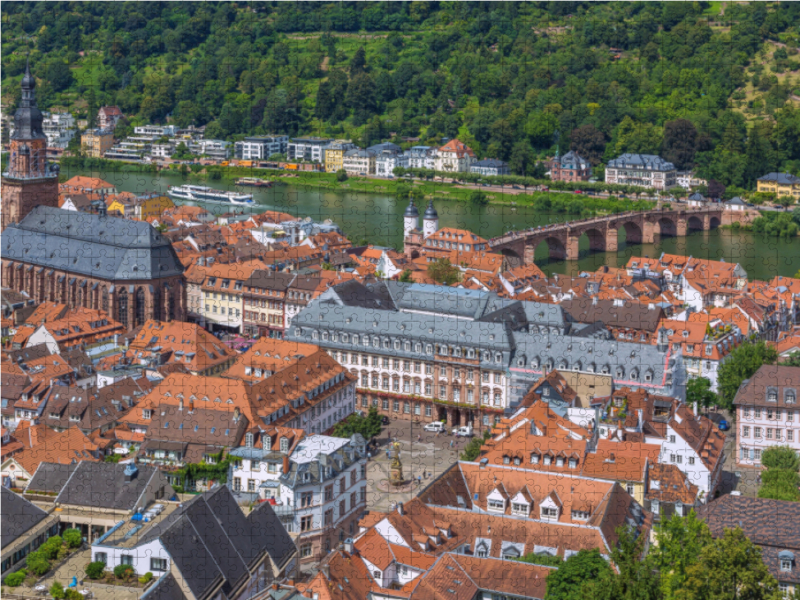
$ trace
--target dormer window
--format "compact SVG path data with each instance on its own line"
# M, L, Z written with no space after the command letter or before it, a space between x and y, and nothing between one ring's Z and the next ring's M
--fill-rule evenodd
M280 439L280 452L285 453L287 453L289 448L289 442L288 438L284 437Z
M505 502L501 499L489 499L487 502L487 510L495 512L505 512Z
M574 469L578 467L577 466L578 460L575 458L570 458L568 462L568 465L570 469Z
M768 388L767 393L767 401L770 402L777 402L778 396L778 394L777 389L773 388Z
M251 448L253 447L254 437L252 433L247 433L245 436L245 444L247 448Z
M588 520L590 516L589 512L585 511L577 510L572 510L572 520L579 520L584 521Z
M789 390L785 390L785 403L790 404L794 404L796 401L796 394L795 390L791 389Z
M539 464L540 460L540 455L537 453L532 453L530 457L530 460L531 464Z
M551 465L552 463L552 455L546 454L544 457L544 465Z
M779 552L780 570L783 572L791 572L793 567L794 555L791 551L785 550Z
M262 446L263 450L270 450L271 448L271 437L267 435L263 435L262 438Z
M512 514L522 516L528 516L530 511L530 505L525 503L512 503Z
M541 507L541 518L545 520L558 520L558 509L555 507Z

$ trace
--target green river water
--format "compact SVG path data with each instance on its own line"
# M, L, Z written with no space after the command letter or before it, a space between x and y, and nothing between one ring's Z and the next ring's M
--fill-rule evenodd
M771 279L774 275L793 276L800 268L800 237L790 240L725 229L711 231L695 232L684 238L657 238L654 244L620 244L618 252L590 252L586 236L581 241L581 255L578 261L549 261L544 243L536 250L536 262L547 273L576 274L582 271L593 271L602 265L623 266L630 256L656 256L663 252L741 263L751 279ZM256 202L253 211L277 210L317 220L330 219L339 225L355 245L366 239L371 244L402 248L402 216L406 206L391 196L353 192L342 193L286 185L267 189L243 188L239 190L252 193ZM507 231L576 218L566 214L546 214L524 206L492 205L477 207L461 202L436 201L440 227L456 227L470 230L486 238L494 237ZM232 182L185 178L177 174L151 174L105 171L73 173L99 177L115 185L119 191L142 193L152 191L165 193L170 186L191 183L223 189L235 189ZM217 213L227 211L230 207L207 203L204 208Z

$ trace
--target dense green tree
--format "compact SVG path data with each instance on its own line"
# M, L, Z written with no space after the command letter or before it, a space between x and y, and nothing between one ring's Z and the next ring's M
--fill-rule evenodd
M662 155L664 159L671 162L680 170L691 170L694 166L694 159L697 143L697 131L693 123L687 119L679 119L666 122L664 126L664 134Z
M778 600L781 596L778 589L778 585L761 558L761 549L746 537L739 527L726 530L721 538L715 539L705 545L699 555L697 563L688 568L686 581L679 591L679 598L757 600Z
M351 77L364 73L367 69L366 53L364 47L360 46L354 55L349 66L349 70Z
M570 136L570 149L575 151L582 157L587 160L594 166L598 165L603 157L606 141L605 135L592 124L587 124L573 130Z
M370 407L367 415L352 414L344 420L336 424L333 433L334 437L350 438L353 434L358 433L368 440L378 435L381 430L381 417L375 407Z
M707 408L717 404L717 396L711 389L711 383L709 379L704 377L694 377L687 380L686 393L686 400L689 405L697 404L697 406Z
M662 522L655 532L655 541L647 557L647 561L651 567L659 573L659 585L663 600L678 600L682 598L679 594L686 582L689 569L697 564L701 552L705 546L711 542L711 535L707 525L697 517L693 509L685 518L674 514L670 519Z
M662 140L662 135L658 128L651 123L635 121L628 116L626 116L619 125L616 130L612 140L614 142L613 151L615 157L627 152L634 153L657 154L661 148Z
M458 282L460 279L460 273L457 267L453 266L448 259L444 258L429 263L427 267L427 275L442 285L451 285Z
M589 550L584 549L569 557L559 568L548 575L545 600L581 600L586 598L597 597L599 588L604 590L603 597L608 593L608 586L614 574L607 560L601 556L597 549Z
M800 476L797 471L800 467L800 459L795 451L790 446L772 446L762 452L761 463L767 469L762 474L762 485L758 493L758 498L765 498L789 501L800 501L800 495Z
M720 406L728 410L732 409L735 396L741 384L745 379L749 379L763 364L774 364L777 358L777 353L774 347L768 346L764 341L754 342L746 341L731 352L728 359L721 364L718 373L718 383Z

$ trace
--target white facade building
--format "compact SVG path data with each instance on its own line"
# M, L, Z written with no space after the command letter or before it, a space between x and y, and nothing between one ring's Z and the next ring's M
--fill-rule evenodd
M138 136L163 137L163 136L174 137L178 132L178 127L174 125L145 125L143 126L136 126L134 129L134 133Z
M300 559L313 560L332 550L337 543L353 536L357 530L357 523L366 508L366 464L367 454L365 441L361 435L356 434L349 439L315 435L300 440L290 454L254 448L238 448L230 453L243 459L231 470L232 489L257 493L261 499L272 499L275 503L274 509L300 550Z
M47 138L47 146L57 148L66 148L70 141L75 135L77 131L74 117L68 113L52 113L45 116L42 125L43 132Z
M241 141L235 143L234 154L236 158L243 160L267 160L272 156L278 154L283 155L287 154L289 140L288 136L271 135L269 136L262 136L248 137Z
M324 148L334 141L334 139L313 137L307 138L296 138L289 142L287 151L289 160L301 160L311 162L323 162L324 152Z

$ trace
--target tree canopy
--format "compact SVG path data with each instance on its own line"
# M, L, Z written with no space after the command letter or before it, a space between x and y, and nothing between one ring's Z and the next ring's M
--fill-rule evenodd
M138 3L71 2L56 10L49 4L8 3L4 6L2 72L5 97L16 103L26 57L29 52L42 108L64 107L92 120L99 106L116 105L138 125L146 121L205 126L207 136L235 140L247 135L275 133L348 137L360 142L392 137L418 137L422 143L439 145L444 137L466 140L480 158L491 157L509 161L517 174L529 174L538 159L573 146L595 165L623 151L661 153L680 168L697 168L699 176L730 186L752 186L754 179L768 171L797 171L800 164L800 111L792 98L799 93L797 78L785 75L800 68L800 60L791 28L800 20L800 3L730 3L721 16L710 3L514 3L263 3L258 5L214 2Z

